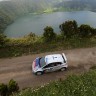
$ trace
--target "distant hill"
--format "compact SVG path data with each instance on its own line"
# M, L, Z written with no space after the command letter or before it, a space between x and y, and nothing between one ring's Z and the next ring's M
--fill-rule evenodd
M81 10L86 9L94 11L96 11L96 5L95 7L96 3L96 0L13 0L9 1L4 1L0 2L0 16L4 16L6 15L9 19L10 17L12 21L13 20L17 17L24 14L28 13L32 13L36 12L34 13L42 12L49 9L53 9L55 8L57 9L63 7L61 8L65 8L68 9L66 8L73 9L79 9Z
M16 18L25 14L32 13L36 14L37 13L49 12L52 11L50 12L55 11L66 11L81 10L86 10L95 11L96 13L96 8L95 3L96 5L96 0L10 0L6 1L1 1L0 4L0 32L3 32L7 26L8 25L13 22L14 22L14 21Z
M61 8L68 10L73 10L71 9L76 10L87 10L96 12L96 0L71 0L67 1L66 2L64 1L60 2L59 4L55 5L56 7Z

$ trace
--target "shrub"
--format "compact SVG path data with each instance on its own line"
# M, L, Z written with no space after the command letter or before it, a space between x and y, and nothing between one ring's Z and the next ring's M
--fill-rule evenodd
M67 38L73 37L73 36L77 35L78 31L78 26L76 21L74 20L72 21L67 21L61 24L59 27L61 30L61 34Z
M0 83L0 96L7 96L8 92L8 90L7 85L6 85L2 83L1 85Z
M12 94L13 92L17 92L19 89L19 87L17 83L15 82L17 81L15 81L12 79L10 80L8 85L2 83L1 85L0 83L0 96L8 96Z
M52 27L50 26L46 26L48 27L44 28L44 31L43 36L46 42L47 40L47 42L50 41L51 41L55 39L56 37L56 33L54 33L54 31Z
M3 47L5 44L6 40L6 36L2 34L0 34L0 47Z
M24 39L26 39L28 43L28 41L31 42L29 41L34 42L36 40L37 36L36 37L35 33L32 33L32 32L26 36L25 37Z
M92 37L96 36L96 29L92 28L91 29L91 35Z
M79 29L79 33L80 37L84 38L85 37L91 37L92 32L92 28L88 25L83 24L77 29Z
M17 92L19 89L19 87L17 83L16 84L16 80L15 82L12 78L9 82L8 87L9 94L12 94L12 92Z

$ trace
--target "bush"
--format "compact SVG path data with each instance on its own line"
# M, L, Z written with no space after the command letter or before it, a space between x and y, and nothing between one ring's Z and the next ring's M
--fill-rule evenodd
M6 40L6 36L2 34L0 34L0 47L3 47L5 44Z
M96 29L92 28L91 29L91 35L92 37L96 36Z
M77 29L79 29L79 33L80 37L84 38L87 37L87 38L93 36L91 35L95 32L92 33L92 28L88 25L83 24Z
M8 86L8 90L10 94L13 92L17 92L19 89L19 87L17 83L16 84L16 80L15 82L12 78L9 82Z
M2 83L1 85L0 83L0 96L7 96L8 92L8 90L7 85L6 85Z
M74 20L72 21L67 21L61 24L59 27L61 30L61 34L67 38L70 38L78 34L78 26L76 21Z
M46 26L48 27L44 28L44 31L43 36L46 42L47 40L47 42L50 41L51 41L55 39L56 37L56 33L54 33L54 31L52 27L50 26Z
M0 83L0 96L8 96L12 94L13 92L17 92L19 89L19 87L17 83L15 82L17 81L15 81L12 79L10 80L8 85L2 83L1 85Z

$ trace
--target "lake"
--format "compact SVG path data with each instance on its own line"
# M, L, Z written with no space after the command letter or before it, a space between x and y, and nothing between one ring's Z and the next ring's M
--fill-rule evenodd
M92 27L96 28L96 14L95 12L87 11L75 11L73 12L55 12L51 13L37 14L38 15L34 14L28 14L19 18L14 21L14 23L13 23L7 27L4 33L6 35L9 37L13 37L18 38L16 37L21 37L30 33L31 32L35 33L37 35L42 35L44 31L43 29L47 26L52 26L54 30L54 32L59 33L60 33L59 25L68 20L76 20L78 24L79 25L83 24L87 24L91 26Z

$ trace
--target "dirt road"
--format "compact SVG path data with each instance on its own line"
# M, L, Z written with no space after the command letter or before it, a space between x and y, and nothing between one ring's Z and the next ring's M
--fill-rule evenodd
M0 83L6 83L11 79L13 79L17 81L20 87L20 88L33 87L42 85L54 80L58 80L59 78L63 78L63 79L67 77L70 74L75 74L84 72L89 70L90 66L94 65L95 63L96 65L96 47L92 48L90 48L69 50L60 51L54 52L50 52L38 54L26 56L18 57L14 58L0 59ZM56 72L45 74L41 76L36 76L33 74L32 73L31 66L32 62L35 58L39 56L43 56L47 54L58 53L62 53L63 51L66 55L68 60L68 64L69 66L67 71L61 72Z

